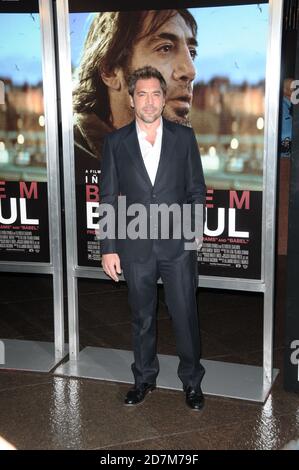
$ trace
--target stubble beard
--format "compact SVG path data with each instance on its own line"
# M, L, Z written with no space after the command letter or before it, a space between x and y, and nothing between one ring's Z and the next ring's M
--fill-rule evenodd
M139 118L144 122L149 124L154 122L161 117L162 113L162 109L158 114L158 112L155 114L151 116L147 116L147 115L141 112L137 114L138 113L136 113Z
M163 117L164 117L170 121L179 124L189 127L192 127L189 115L189 113L180 115L180 110L173 111L168 109L167 104L167 102L163 112Z

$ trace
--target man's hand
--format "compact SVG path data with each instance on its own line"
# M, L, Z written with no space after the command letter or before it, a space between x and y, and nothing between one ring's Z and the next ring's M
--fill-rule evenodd
M117 253L110 253L108 254L103 254L102 257L102 266L106 274L110 277L115 281L118 282L119 280L117 274L121 274L120 259Z

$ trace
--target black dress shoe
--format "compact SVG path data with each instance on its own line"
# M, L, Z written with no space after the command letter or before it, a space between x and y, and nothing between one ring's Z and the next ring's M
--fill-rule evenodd
M189 386L190 387L184 387L184 388L186 395L186 404L193 410L198 411L202 409L204 405L204 397L202 393L201 389L197 390Z
M156 384L152 384L144 383L137 386L136 386L127 393L125 400L125 405L136 405L142 402L144 399L147 393L151 392L156 388Z

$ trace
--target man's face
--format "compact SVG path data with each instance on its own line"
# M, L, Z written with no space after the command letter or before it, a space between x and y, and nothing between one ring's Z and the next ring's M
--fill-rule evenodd
M196 48L197 42L182 16L177 13L166 22L154 33L136 42L133 49L131 62L128 69L131 71L146 65L150 65L158 69L162 74L167 84L166 103L163 114L168 119L186 125L191 125L188 117L191 106L193 83L196 71L193 62L196 55ZM144 31L146 31L153 15L149 13L145 20Z
M151 78L149 79L139 79L136 83L136 85L133 98L130 96L131 104L134 107L136 116L144 122L147 123L151 123L157 120L161 116L165 102L164 96L161 87L159 80L156 78Z

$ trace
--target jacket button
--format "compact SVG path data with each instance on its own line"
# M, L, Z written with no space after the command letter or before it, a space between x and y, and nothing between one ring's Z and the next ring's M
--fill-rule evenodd
M156 198L156 194L153 194L153 198Z

